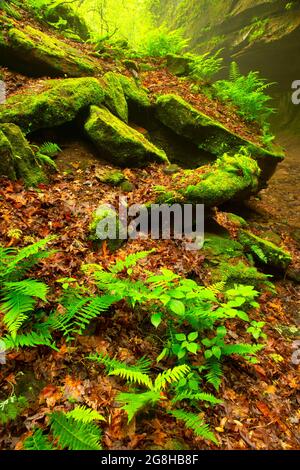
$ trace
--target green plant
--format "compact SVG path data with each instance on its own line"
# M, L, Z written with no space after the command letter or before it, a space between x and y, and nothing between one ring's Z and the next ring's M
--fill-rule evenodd
M200 81L210 81L214 75L218 73L222 68L223 58L219 56L222 51L221 49L214 54L210 56L209 52L199 56L194 55L190 55L192 59L190 76L195 80Z
M101 430L93 421L104 418L95 411L83 407L81 407L67 413L59 412L52 412L49 416L50 433L44 434L41 429L35 429L33 433L30 437L26 438L23 445L25 450L54 450L58 449L81 450L101 450Z
M51 334L45 323L41 322L34 323L43 316L43 312L37 309L37 301L46 302L48 288L45 283L32 279L22 279L30 269L42 259L47 258L55 252L45 250L46 245L56 237L49 237L19 250L8 248L0 248L0 311L4 314L2 322L8 333L5 337L1 338L7 349L22 346L34 346L42 344L50 346L52 341Z
M61 148L55 143L50 142L46 142L39 147L39 152L52 158L57 156L61 150Z
M222 80L215 83L214 87L219 98L224 101L231 101L238 109L239 114L249 121L257 120L259 123L263 123L275 111L268 104L271 99L271 97L265 93L266 89L273 85L272 83L267 83L265 79L259 77L259 72L251 72L245 76L240 74L236 63L232 63L230 70L230 80Z
M250 323L250 327L247 330L247 332L251 334L255 340L261 339L259 338L265 339L267 338L266 334L262 330L266 323L264 322L259 322L253 321Z
M18 415L23 411L23 409L27 407L27 401L25 397L21 396L18 397L14 395L3 401L0 401L0 422L1 424L5 424L10 421L15 420Z
M89 359L105 365L109 375L117 376L126 380L130 384L135 384L139 387L143 387L148 390L141 393L138 389L130 393L119 393L115 399L122 405L122 409L127 413L129 422L140 412L146 408L159 406L162 401L167 399L167 394L166 389L177 383L189 374L190 368L185 364L168 369L156 376L155 380L151 379L148 373L142 372L140 368L140 363L130 366L116 360L112 360L106 356L100 355L91 355ZM199 436L212 441L218 445L218 441L207 425L198 416L198 422L186 421L186 425L192 429ZM197 394L186 394L181 396L177 395L173 401L173 405L181 401L203 401L215 405L221 403L221 401L209 394L203 393ZM183 416L185 410L175 410L170 412L175 416ZM143 357L142 364L146 363L148 368L149 364Z
M182 31L179 29L171 31L164 25L159 28L157 28L149 32L144 38L138 49L138 53L142 56L160 57L164 57L169 54L177 54L181 52L188 44L188 40L184 39Z

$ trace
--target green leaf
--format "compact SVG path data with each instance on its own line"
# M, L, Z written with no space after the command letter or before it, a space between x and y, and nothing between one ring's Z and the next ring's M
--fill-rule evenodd
M195 354L197 354L198 350L198 344L196 343L189 343L187 346L187 350L192 353Z
M198 332L193 332L188 335L188 340L191 341L195 341L198 337Z
M160 355L157 357L156 362L158 363L163 360L167 355L168 357L169 351L169 349L168 348L164 348Z
M186 341L186 335L184 334L176 334L175 337L177 340L181 342Z
M155 326L153 327L158 328L162 321L162 314L160 313L156 313L151 316L151 323Z
M185 314L185 305L181 301L173 299L169 302L168 306L172 312L173 312L177 315L182 316Z
M221 353L221 348L217 346L213 346L212 349L212 355L213 355L218 359L220 359L222 352Z
M204 354L204 355L206 359L210 359L213 355L212 350L206 350Z

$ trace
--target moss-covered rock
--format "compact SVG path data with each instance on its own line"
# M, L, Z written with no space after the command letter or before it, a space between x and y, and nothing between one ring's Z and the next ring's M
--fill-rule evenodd
M104 91L97 79L93 78L73 78L75 79L55 80L50 80L43 82L43 89L38 93L36 87L27 89L26 92L12 96L6 102L0 109L0 123L7 122L11 122L21 127L24 133L28 133L42 128L46 128L61 125L67 122L71 122L80 112L87 108L92 104L100 104L104 99Z
M70 30L77 34L81 39L85 40L89 39L89 35L90 36L88 27L83 16L81 16L77 8L72 8L72 4L58 3L49 6L44 13L44 17L48 23L52 24L55 27L59 22L59 27L60 31L64 31L68 32Z
M49 75L54 77L59 76L65 76L76 77L92 75L100 71L100 67L97 62L85 55L80 51L58 39L30 26L26 26L23 28L18 24L12 25L5 21L0 36L0 64L10 67L28 75L37 76Z
M1 175L6 176L11 179L23 179L27 186L33 186L45 180L45 175L35 159L34 154L29 144L22 133L20 128L12 123L0 125L0 171Z
M127 123L128 121L128 107L127 103L121 82L120 75L113 72L109 72L104 75L103 79L106 85L105 90L105 104L110 111L121 119Z
M171 73L177 76L186 76L190 74L192 61L190 57L173 54L169 54L168 56L167 54L167 67Z
M126 76L121 74L117 74L123 89L124 94L126 98L128 105L130 114L134 115L134 114L148 110L151 108L151 103L148 95L146 89L141 87L132 79L131 79Z
M110 251L114 251L120 248L125 241L126 237L126 230L119 218L114 208L108 205L101 205L93 212L91 222L89 226L89 239L101 245L105 240Z
M261 273L255 267L247 265L245 261L238 260L240 261L233 263L231 261L227 261L221 260L217 267L214 267L211 271L211 278L213 283L221 282L225 282L226 286L230 287L236 284L241 284L255 286L263 285L270 286L270 283L268 275Z
M286 270L290 264L292 260L291 256L288 252L269 241L259 237L256 235L246 230L240 229L238 235L238 240L244 247L247 251L254 255L255 258L259 261L265 264L278 269L282 269Z
M114 186L118 186L125 181L126 181L126 179L124 175L121 171L117 170L106 170L102 172L98 171L96 174L96 177L100 182Z
M183 171L174 176L170 182L170 186L160 191L158 202L172 203L177 202L186 202L203 204L207 207L211 207L219 205L232 200L239 200L244 199L257 192L260 170L256 161L249 157L237 154L232 157L224 153L223 157L219 158L213 165L207 166L194 171Z
M238 152L241 147L247 147L251 156L257 160L262 171L260 177L260 181L264 184L274 172L278 163L283 160L284 156L282 153L274 154L263 148L253 144L242 137L232 132L220 123L212 119L192 106L180 97L176 95L163 95L157 98L156 109L156 114L158 118L163 124L171 129L177 134L190 140L204 150L218 157L227 152Z
M151 143L140 133L130 127L111 114L106 108L102 108L95 106L91 106L90 114L85 124L85 131L87 135L99 150L106 155L108 159L120 166L130 166L137 167L147 165L150 161L163 162L168 162L166 154Z

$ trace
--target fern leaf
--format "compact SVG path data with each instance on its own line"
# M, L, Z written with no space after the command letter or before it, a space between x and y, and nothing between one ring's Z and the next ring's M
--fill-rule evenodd
M222 370L221 363L216 358L212 358L208 360L206 364L206 368L208 369L208 373L205 376L205 377L209 383L213 385L216 390L219 390L220 384L221 386Z
M55 157L60 151L61 153L61 149L56 143L50 142L44 142L40 148L39 149L38 153L41 153L49 157Z
M156 250L152 250L148 251L145 251L132 254L128 255L124 261L120 260L119 260L112 266L109 269L111 273L117 274L121 272L125 269L128 269L135 266L140 260L145 258L150 254L154 252Z
M232 82L235 82L241 75L239 67L237 63L238 62L233 61L230 65L229 77Z
M14 337L16 336L17 332L28 317L29 313L33 311L35 303L34 299L26 295L11 292L4 297L3 302L0 307L1 312L5 313L3 320L3 322L6 326L9 332Z
M34 347L44 345L56 349L54 345L53 346L53 341L49 330L45 329L45 331L32 331L27 333L19 334L15 336L9 335L4 336L6 337L1 338L5 346L6 350L23 347Z
M91 355L87 358L102 364L106 367L107 372L110 373L111 371L120 369L138 372L145 374L148 374L150 370L151 361L144 357L140 358L134 365L129 365L123 362L119 361L115 359L111 359L108 355L99 354L95 355Z
M133 370L129 370L128 368L126 369L117 369L110 372L109 375L118 376L128 381L128 382L146 386L147 388L151 388L152 386L152 382L148 375L142 373L138 371Z
M68 417L63 412L53 412L50 417L51 430L54 436L58 441L60 447L64 449L67 448L71 450L101 450L101 446L100 442L101 436L101 431L94 423L83 423L75 420L74 418Z
M190 368L188 365L184 364L173 368L174 369L169 369L158 375L154 383L154 389L155 391L159 391L165 389L165 388L168 383L172 383L177 382L183 378L190 372Z
M222 404L222 400L221 400L217 398L213 395L208 393L202 393L204 392L199 393L189 392L184 392L179 394L171 401L174 403L181 401L187 400L192 401L204 401L209 403L213 405Z
M40 430L39 428L35 430L33 434L25 439L23 443L23 446L25 450L36 451L42 451L55 450L55 449L50 443L47 438L43 433L41 429Z
M99 413L96 410L90 409L84 406L78 406L73 409L73 410L66 413L66 416L69 417L73 418L77 421L79 421L83 423L87 423L95 421L105 421L105 418Z
M183 410L172 410L168 412L177 419L184 421L187 427L192 429L196 435L203 438L203 439L211 441L217 445L220 445L216 437L207 424L197 415L192 413L188 413Z
M121 393L117 395L116 400L121 403L124 403L124 406L121 408L127 413L128 417L128 422L130 422L136 414L147 406L151 405L152 406L156 404L160 400L161 396L159 391L149 391L141 394L133 393Z
M40 152L39 151L36 155L36 156L42 164L47 165L57 170L57 166L55 162L53 161L51 157Z

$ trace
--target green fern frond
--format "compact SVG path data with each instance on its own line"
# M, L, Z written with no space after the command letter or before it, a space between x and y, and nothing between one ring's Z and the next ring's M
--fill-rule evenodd
M94 355L89 355L88 359L95 361L105 366L108 373L112 372L114 370L121 370L119 369L142 373L143 374L148 374L150 370L151 361L144 357L140 358L134 365L129 365L123 362L119 361L115 359L111 359L108 355L98 354Z
M51 334L49 330L45 329L45 331L37 330L39 331L33 331L26 333L21 334L17 334L17 336L7 335L1 338L5 346L5 350L10 350L15 348L26 347L34 347L43 345L56 349L53 343L53 338L52 340Z
M65 415L63 412L53 412L50 416L50 420L51 430L54 436L58 441L59 446L63 449L67 448L71 450L101 450L102 448L100 443L101 437L101 431L94 423L83 423Z
M198 393L190 392L183 392L179 394L172 400L173 403L177 403L177 402L186 400L193 401L204 401L209 403L213 405L222 404L222 400L218 399L214 395L207 393L202 392Z
M10 421L16 419L16 418L28 404L26 398L22 396L18 397L14 395L3 401L0 401L0 423L5 424Z
M241 73L238 65L237 62L233 61L232 63L231 61L229 73L229 77L232 82L234 82L239 78L241 77Z
M117 395L116 400L121 403L125 403L123 407L122 405L122 409L127 413L128 417L128 422L130 422L136 414L147 406L152 406L156 404L161 398L159 391L149 391L140 394L134 393L121 393Z
M242 356L255 355L264 348L264 346L260 344L235 344L231 345L225 345L223 348L223 354L228 356L234 354L236 354Z
M43 154L49 157L55 157L60 151L61 153L61 149L56 143L50 142L45 142L39 147L39 151L38 152Z
M158 391L164 390L167 384L173 383L177 382L183 378L190 372L190 368L188 365L184 364L183 365L177 366L172 369L169 369L158 375L154 383L153 390Z
M128 368L122 369L116 369L110 372L109 375L117 376L131 383L133 383L139 385L143 385L147 387L147 388L151 388L152 386L152 382L148 375L142 373L138 371L132 370L126 369Z
M118 261L112 266L109 269L111 273L117 274L121 272L125 269L128 269L135 266L140 260L145 258L150 254L154 252L155 252L154 248L153 250L140 252L128 255L124 261L120 260Z
M183 410L172 410L168 412L177 419L185 422L185 425L189 428L193 430L196 435L203 438L203 439L211 441L217 445L220 445L216 437L209 427L198 415L191 413L186 412Z
M40 152L39 151L36 155L36 156L41 163L45 165L47 165L57 170L57 166L55 162L53 161L51 157Z
M45 283L39 281L27 279L26 280L14 282L5 282L3 285L3 289L4 293L8 293L13 292L22 294L28 296L35 297L44 301L46 301L47 292L49 288Z
M220 384L221 386L222 373L222 369L220 361L219 362L217 358L212 358L208 360L206 364L206 368L208 369L208 373L205 376L206 380L211 384L213 385L216 390L219 390Z
M40 430L39 428L35 430L33 434L25 439L23 443L23 446L25 450L34 451L42 451L55 450L55 449L51 444L47 438L43 433L41 429Z
M73 410L66 413L66 416L69 417L73 418L77 421L79 421L83 423L89 423L95 421L105 421L105 418L99 413L95 410L88 408L84 406L78 406L73 409Z

